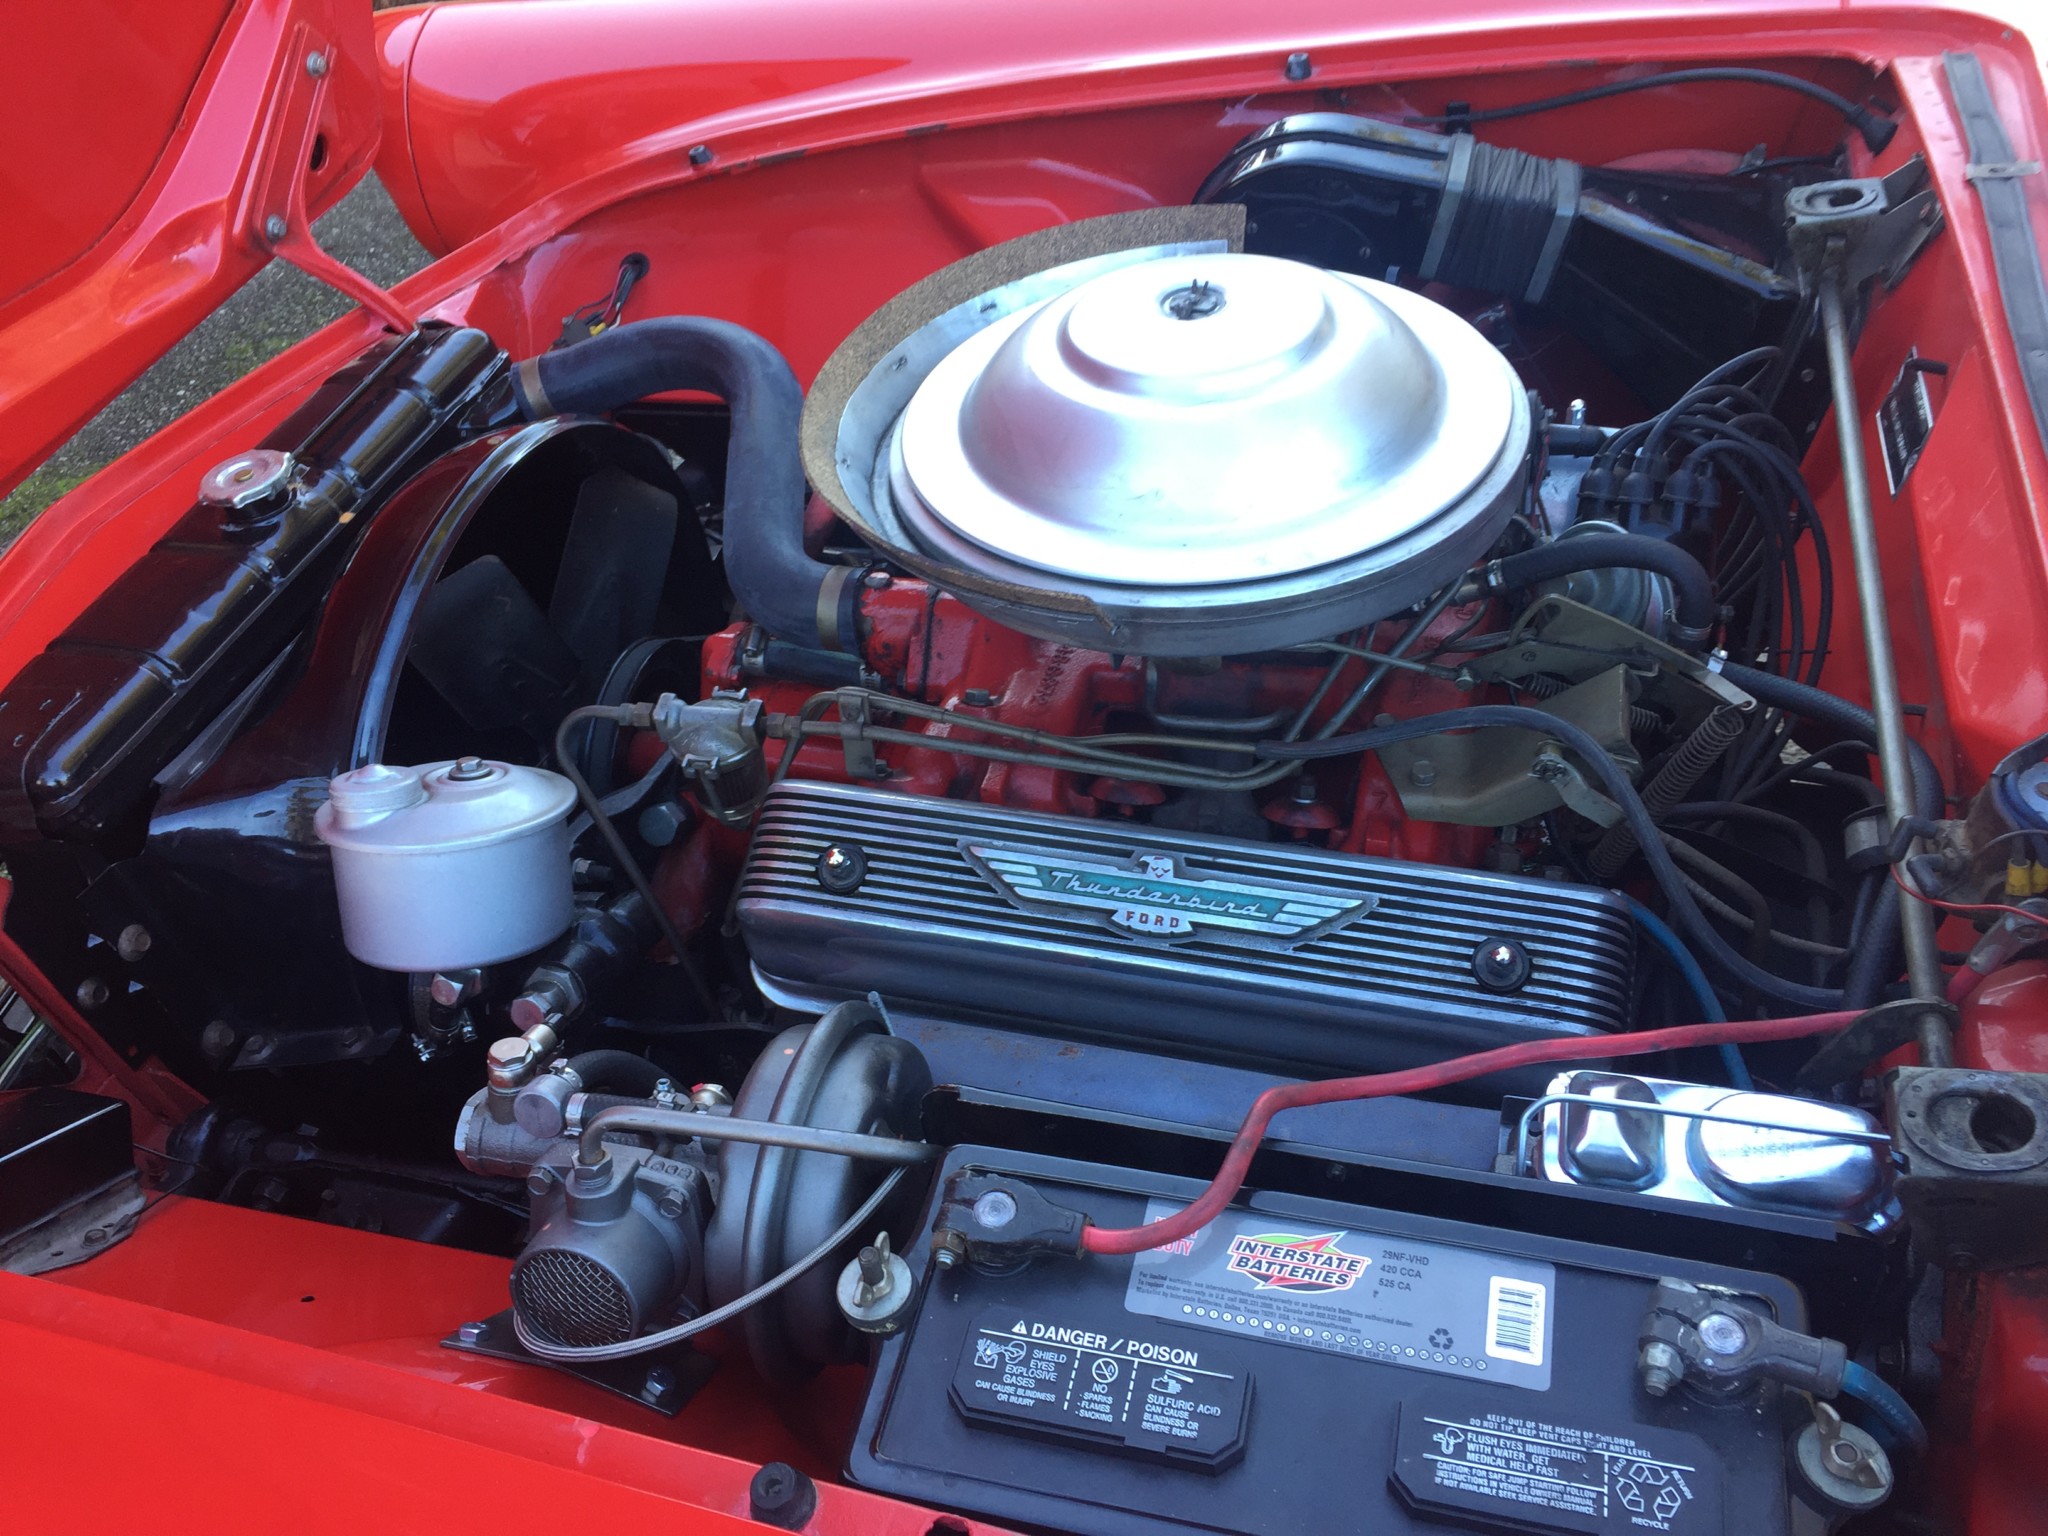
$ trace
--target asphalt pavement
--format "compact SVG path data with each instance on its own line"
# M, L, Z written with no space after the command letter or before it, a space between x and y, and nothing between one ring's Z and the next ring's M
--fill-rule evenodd
M267 360L346 312L351 301L284 263L274 261L211 314L0 503L0 546L5 544L50 503L115 458ZM386 192L372 175L314 226L319 242L340 260L386 287L426 265L430 258L408 230Z

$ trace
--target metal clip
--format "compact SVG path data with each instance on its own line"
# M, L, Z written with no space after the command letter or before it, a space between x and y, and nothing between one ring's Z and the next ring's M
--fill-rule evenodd
M2041 169L2041 161L2036 159L1995 162L1972 162L1965 166L1965 179L1972 183L1980 181L2013 179L2038 174Z
M1623 819L1623 811L1617 803L1596 790L1580 771L1565 758L1555 742L1546 742L1539 750L1529 768L1529 775L1552 785L1568 808L1603 828L1615 825Z
M858 689L842 689L837 694L838 712L846 728L841 737L847 771L850 778L857 780L879 780L885 776L879 763L873 743L865 734L870 722L866 695Z

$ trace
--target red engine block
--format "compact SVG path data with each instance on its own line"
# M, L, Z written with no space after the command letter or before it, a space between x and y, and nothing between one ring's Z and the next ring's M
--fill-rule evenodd
M982 617L954 597L916 580L876 575L862 591L863 660L887 692L970 715L1070 736L1160 729L1156 717L1247 719L1273 714L1290 719L1311 699L1333 655L1309 650L1196 666L1159 662L1148 705L1147 662L1031 638ZM1348 852L1472 866L1492 836L1487 829L1408 821L1385 771L1370 758L1332 760L1260 793L1257 811L1289 837ZM946 751L889 744L878 749L886 784L899 790L1076 816L1140 816L1182 791L1033 765L985 761ZM773 712L795 713L820 689L816 684L747 675L742 662L751 626L737 625L708 640L703 655L704 688L747 688ZM1472 702L1454 682L1398 670L1352 724L1364 725L1379 711L1404 717ZM803 745L791 772L811 779L847 781L846 752L836 740L814 740ZM1313 715L1310 727L1329 717L1363 680L1370 664L1350 657ZM1449 608L1433 623L1432 634L1446 638L1470 627L1478 608ZM905 719L889 723L942 739L953 726ZM1383 650L1400 632L1398 622L1382 625L1374 648ZM1426 655L1432 642L1427 634L1415 651ZM784 749L771 742L771 762Z

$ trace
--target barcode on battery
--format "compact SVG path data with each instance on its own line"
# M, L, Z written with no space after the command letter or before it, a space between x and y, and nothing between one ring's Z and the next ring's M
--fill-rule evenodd
M1542 1284L1498 1275L1490 1277L1485 1346L1488 1356L1540 1367L1544 1358L1546 1289Z

